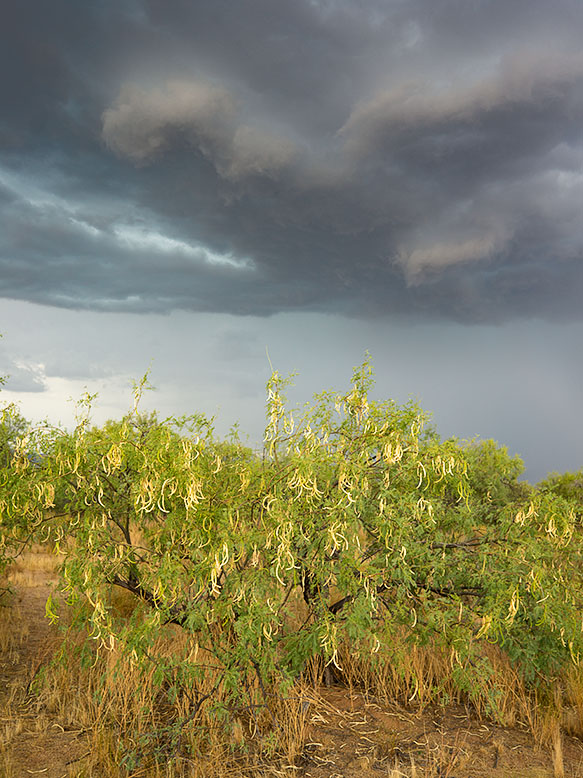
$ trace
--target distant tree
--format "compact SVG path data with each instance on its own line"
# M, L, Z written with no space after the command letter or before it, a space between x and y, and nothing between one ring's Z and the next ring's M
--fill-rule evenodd
M468 465L467 472L473 508L485 523L495 522L508 507L522 503L532 497L532 487L527 483L518 480L524 471L524 463L519 456L510 457L506 447L499 445L495 440L472 440L461 443L462 450Z
M12 512L8 506L8 501L16 486L17 476L11 466L28 427L28 423L13 404L0 408L0 574L4 571L9 563L13 554L16 541ZM9 590L0 586L0 595L5 593ZM0 385L4 384L4 378L0 377Z
M550 493L562 497L572 505L579 520L583 520L583 468L576 472L566 472L562 474L554 472L548 475L547 478L541 481L537 485L537 489L541 492Z
M0 411L0 467L5 467L9 465L11 458L15 451L19 440L24 436L28 426L28 422L16 408L14 405L9 405Z

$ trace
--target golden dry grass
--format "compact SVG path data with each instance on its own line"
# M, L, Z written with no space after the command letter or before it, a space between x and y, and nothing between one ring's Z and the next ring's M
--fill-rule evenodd
M55 662L45 666L35 685L35 705L39 716L44 712L55 718L66 728L78 728L88 732L90 754L84 762L89 775L127 776L127 771L120 763L120 757L133 770L132 775L172 776L209 775L224 776L254 774L276 759L292 765L303 748L310 702L315 696L312 690L301 684L286 698L274 698L267 709L261 705L260 690L256 684L250 691L252 707L243 705L226 726L217 719L209 702L195 717L193 696L185 689L172 699L161 690L156 679L157 665L141 666L120 650L96 650L90 658L83 650L86 640L84 633L71 630L65 638L66 661ZM187 637L176 627L168 625L165 636L151 650L158 657L180 656L210 667L197 693L204 695L215 687L220 668L212 670L213 659L198 648L195 639ZM220 684L211 698L215 706L225 695ZM123 594L118 602L122 613L130 606Z
M23 737L46 737L57 728L80 742L67 774L79 778L129 778L183 778L304 775L320 778L319 765L333 773L332 762L344 764L342 734L324 735L331 715L322 682L326 672L322 662L315 659L286 698L273 698L268 708L243 708L232 715L228 727L218 722L208 704L190 721L194 701L186 690L171 700L156 684L154 665L145 672L120 651L82 651L86 635L71 628L61 639L66 661L51 662L45 644L36 648L44 654L28 657L20 679L2 701L6 712L0 727L0 776L18 777L13 748ZM408 711L410 721L426 722L435 717L435 703L440 695L487 723L493 711L486 708L487 688L471 702L457 688L452 675L453 655L434 646L411 646L402 635L402 644L395 640L385 658L358 658L350 646L343 646L338 659L343 671L335 673L336 690L350 703L332 715L350 735L346 741L355 752L341 775L360 776L383 774L397 778L433 778L466 774L475 759L474 746L468 744L461 729L451 738L445 730L420 739L420 745L408 753L405 763L399 756L403 735L397 729L350 729L369 699L379 708ZM484 646L495 669L498 725L530 732L548 756L548 768L529 767L528 774L498 767L510 750L492 739L497 778L581 776L583 771L565 751L565 736L583 734L583 673L574 667L556 682L554 694L544 700L528 692L516 670L498 647ZM40 603L47 578L53 576L57 558L40 547L20 556L10 573L10 586L31 593ZM10 607L0 608L0 652L5 666L22 662L21 650L36 622L23 614L14 597ZM196 641L171 624L154 651L161 656L190 656L193 661L211 663L196 648ZM117 590L111 598L120 619L130 616L136 604L128 593ZM204 693L213 686L217 674L209 671L199 692ZM33 680L32 694L23 705L23 691ZM262 701L256 685L251 691L255 703ZM214 700L222 699L220 686Z

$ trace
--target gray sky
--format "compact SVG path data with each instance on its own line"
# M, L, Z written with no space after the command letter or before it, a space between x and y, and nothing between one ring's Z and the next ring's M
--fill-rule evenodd
M0 372L11 374L4 399L20 399L25 414L70 420L68 399L87 387L101 393L101 416L118 416L129 403L128 383L152 365L152 380L159 390L146 401L164 412L218 412L221 432L236 418L255 440L262 424L264 382L269 372L266 345L276 368L300 372L295 399L330 386L342 388L368 348L378 371L377 396L418 397L444 435L493 437L524 457L532 481L551 471L582 467L583 201L583 4L578 0L292 0L238 0L100 0L95 2L20 0L4 12L0 44Z

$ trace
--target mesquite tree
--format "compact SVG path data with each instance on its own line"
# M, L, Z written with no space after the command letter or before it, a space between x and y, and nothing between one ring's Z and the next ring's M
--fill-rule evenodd
M287 689L313 656L341 672L340 645L364 655L390 651L396 631L414 641L436 641L451 649L463 684L484 666L476 664L484 639L500 643L531 677L578 658L581 647L581 544L570 503L558 495L516 488L492 510L483 462L499 461L423 432L426 417L416 404L372 401L372 370L368 361L355 371L348 392L323 392L299 414L287 411L285 401L286 381L275 372L269 380L264 452L256 454L236 440L216 441L211 422L202 416L163 420L139 413L139 386L133 411L121 420L93 428L85 415L72 433L47 429L41 443L43 458L30 458L24 441L3 484L2 515L26 517L25 535L52 541L62 554L61 586L69 602L83 601L91 635L105 650L117 645L138 663L156 664L160 684L191 690L194 714L211 694L202 683L211 673L222 690L222 707L232 712L243 698L269 704L270 694ZM179 626L197 648L171 658L156 655L157 640L170 623ZM122 619L112 606L111 589L129 591L141 606Z

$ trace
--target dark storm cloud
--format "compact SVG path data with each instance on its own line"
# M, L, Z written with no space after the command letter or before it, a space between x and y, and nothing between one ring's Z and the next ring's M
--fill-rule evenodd
M331 311L373 317L395 314L488 322L535 315L553 319L580 318L583 283L583 57L580 53L583 5L576 0L483 1L425 0L307 0L275 4L270 0L241 0L236 9L218 0L124 0L83 3L25 0L8 10L2 46L0 141L0 295L65 307L138 312L181 309L263 314L294 310Z

